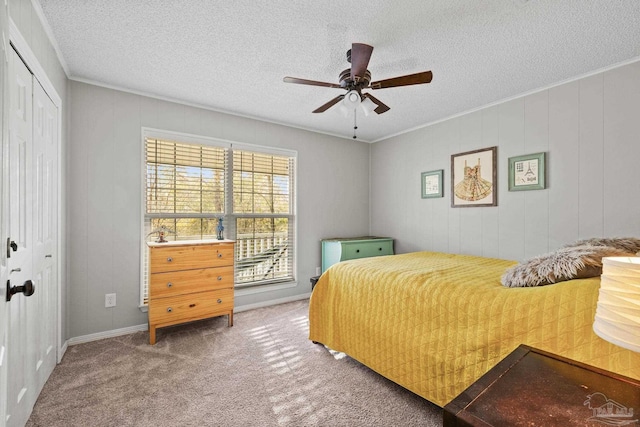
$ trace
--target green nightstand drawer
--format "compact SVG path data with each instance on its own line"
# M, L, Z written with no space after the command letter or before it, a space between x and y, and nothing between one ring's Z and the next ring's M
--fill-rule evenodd
M371 241L349 242L345 242L343 245L343 255L341 261L362 258L393 254L393 245L392 241L384 241Z

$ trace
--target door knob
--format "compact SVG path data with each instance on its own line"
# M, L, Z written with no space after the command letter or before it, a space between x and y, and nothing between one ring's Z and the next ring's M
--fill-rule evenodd
M35 288L33 282L30 280L25 281L22 286L11 286L10 280L7 280L6 301L10 301L13 295L17 293L24 293L25 296L28 297L34 294Z

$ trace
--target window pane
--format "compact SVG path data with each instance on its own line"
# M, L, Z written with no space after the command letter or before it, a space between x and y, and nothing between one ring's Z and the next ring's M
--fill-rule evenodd
M146 138L146 149L147 175L146 183L147 191L147 213L222 213L224 209L225 179L225 149L218 147L205 146Z
M289 218L239 218L236 222L236 256L237 284L244 284L253 282L292 277L289 258Z
M290 213L290 199L289 195L290 187L290 159L286 157L242 151L233 151L234 183L233 187L234 197L233 212L238 213Z
M187 240L216 239L217 218L153 218L151 221L151 231L156 230L163 226L170 231L164 235L165 240L173 241L176 240ZM157 239L157 234L153 234L148 240Z

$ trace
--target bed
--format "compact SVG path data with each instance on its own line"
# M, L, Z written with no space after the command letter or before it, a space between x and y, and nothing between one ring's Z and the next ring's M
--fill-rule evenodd
M568 280L548 286L509 288L501 285L501 276L517 262L490 258L432 252L418 252L406 254L354 260L335 264L321 276L312 293L309 310L310 340L346 354L384 376L439 406L444 406L512 351L521 343L640 380L640 354L618 347L599 338L592 330L600 277Z

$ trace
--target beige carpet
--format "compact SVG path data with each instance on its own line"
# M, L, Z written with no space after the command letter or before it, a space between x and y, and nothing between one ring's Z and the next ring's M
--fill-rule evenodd
M308 341L308 300L237 313L233 327L228 329L226 316L185 325L158 330L158 344L148 346L148 333L142 332L69 347L61 364L57 366L40 395L27 426L355 426L442 426L442 409L387 380L350 358Z

